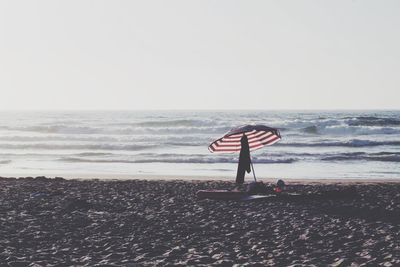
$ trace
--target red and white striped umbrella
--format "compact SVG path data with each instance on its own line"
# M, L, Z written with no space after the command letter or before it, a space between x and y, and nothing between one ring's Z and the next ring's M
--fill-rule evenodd
M226 134L221 138L214 141L210 144L208 148L210 152L215 153L231 153L240 152L241 148L241 139L244 133L247 136L249 145L250 151L253 151L261 148L267 145L271 145L279 141L281 138L279 131L280 130L262 125L245 125L233 129Z

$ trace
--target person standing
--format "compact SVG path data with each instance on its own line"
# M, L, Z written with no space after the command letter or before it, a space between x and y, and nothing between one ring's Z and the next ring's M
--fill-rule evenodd
M243 184L244 182L245 172L250 173L251 169L251 162L249 145L247 136L244 133L241 139L241 150L239 156L239 162L237 172L236 180L236 184Z

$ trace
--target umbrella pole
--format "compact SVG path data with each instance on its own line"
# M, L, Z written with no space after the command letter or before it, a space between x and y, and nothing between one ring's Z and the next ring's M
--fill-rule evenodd
M254 170L253 164L251 160L250 161L252 170L254 178L254 181L257 182L256 177Z

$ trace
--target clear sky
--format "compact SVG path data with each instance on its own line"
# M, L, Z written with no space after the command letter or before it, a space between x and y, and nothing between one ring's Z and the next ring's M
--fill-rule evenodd
M197 1L119 1L113 0L19 1L0 1L0 109L400 109L400 1L351 1L347 0L321 1L232 1L201 0Z

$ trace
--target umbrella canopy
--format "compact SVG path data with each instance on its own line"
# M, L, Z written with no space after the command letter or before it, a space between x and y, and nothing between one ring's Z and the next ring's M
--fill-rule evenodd
M261 148L267 145L271 145L279 141L281 137L278 129L273 128L262 125L247 125L234 128L224 135L223 137L216 140L211 143L208 148L210 152L215 153L231 153L240 152L241 148L241 139L244 133L247 136L249 145L250 151L253 151Z

